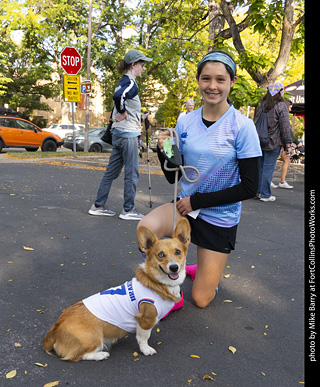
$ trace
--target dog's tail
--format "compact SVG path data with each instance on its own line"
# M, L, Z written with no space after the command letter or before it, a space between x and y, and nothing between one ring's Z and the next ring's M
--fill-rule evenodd
M43 340L43 348L49 355L52 350L56 341L56 327L57 326L53 325L48 332Z

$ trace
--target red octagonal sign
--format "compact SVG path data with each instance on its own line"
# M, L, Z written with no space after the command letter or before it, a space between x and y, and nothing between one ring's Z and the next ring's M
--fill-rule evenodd
M71 47L67 47L61 52L60 59L62 68L65 70L68 75L75 75L80 71L81 67L81 59L80 55L76 49Z

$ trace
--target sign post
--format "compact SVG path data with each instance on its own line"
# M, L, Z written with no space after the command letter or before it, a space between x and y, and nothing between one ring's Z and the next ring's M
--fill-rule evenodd
M72 116L73 134L73 146L74 158L76 158L75 130L74 121L74 102L81 102L80 83L80 76L77 75L81 68L81 56L75 48L71 47L65 47L61 53L60 58L61 65L64 70L68 75L64 75L64 100L71 103Z

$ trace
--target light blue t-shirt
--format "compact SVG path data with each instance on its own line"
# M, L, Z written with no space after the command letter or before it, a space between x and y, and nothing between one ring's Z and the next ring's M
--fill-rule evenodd
M262 155L259 140L255 126L252 120L248 118L237 110L232 105L221 118L208 128L202 121L202 107L179 119L175 129L179 139L179 149L184 158L184 165L196 167L200 173L200 179L194 184L187 183L183 177L181 180L181 186L182 190L179 195L181 198L191 196L197 192L204 193L219 191L231 187L240 183L238 159L258 157ZM199 217L208 223L223 227L232 227L239 223L241 211L241 202L228 204L200 209ZM190 179L194 179L196 174L191 170L186 170L186 174Z

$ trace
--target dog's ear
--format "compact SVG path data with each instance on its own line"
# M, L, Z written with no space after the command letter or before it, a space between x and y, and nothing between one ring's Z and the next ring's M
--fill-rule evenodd
M172 236L178 239L184 244L185 244L187 247L190 242L190 233L191 231L189 223L187 219L184 218L180 220L176 227Z
M149 229L144 226L140 226L138 229L137 234L139 246L140 250L146 253L152 248L157 240L157 238Z

